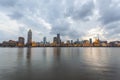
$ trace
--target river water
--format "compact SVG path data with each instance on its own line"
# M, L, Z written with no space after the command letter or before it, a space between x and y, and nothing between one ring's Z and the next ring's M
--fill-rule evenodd
M49 48L0 48L0 80L120 80L120 48L86 48L72 47L68 48L64 47L53 48L47 47Z

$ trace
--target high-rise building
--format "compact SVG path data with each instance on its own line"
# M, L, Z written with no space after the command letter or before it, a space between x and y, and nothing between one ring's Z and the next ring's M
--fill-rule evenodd
M47 42L47 38L45 37L43 37L43 43L46 44Z
M18 47L24 47L24 40L25 42L24 37L19 37L18 40Z
M89 39L90 44L92 44L92 38Z
M54 37L53 39L53 43L57 43L57 37Z
M57 34L57 44L61 45L59 44L61 44L60 34Z
M73 44L73 40L71 40L71 44Z
M57 38L60 38L60 34L57 34Z
M28 32L27 45L28 47L32 46L32 33L31 28Z
M76 42L78 45L80 42L78 38Z

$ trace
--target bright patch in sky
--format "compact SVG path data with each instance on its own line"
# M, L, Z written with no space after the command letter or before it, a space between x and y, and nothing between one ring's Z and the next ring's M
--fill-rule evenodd
M62 38L62 40L68 40L72 39L75 40L79 38L80 40L92 38L94 39L99 33L100 40L109 40L107 41L114 40L120 40L120 14L120 1L118 0L28 0L30 1L22 0L0 0L0 42L4 41L2 40L7 40L11 39L18 40L16 39L20 36L26 37L24 38L27 39L27 31L30 29L32 29L33 33L33 40L36 41L41 41L44 36L46 36L48 40L48 41L52 41L53 37L56 36L57 33L60 33Z

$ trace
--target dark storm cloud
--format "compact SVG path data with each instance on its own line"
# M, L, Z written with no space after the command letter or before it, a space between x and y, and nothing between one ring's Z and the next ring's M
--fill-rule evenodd
M120 27L119 24L120 26L120 22L116 22L109 24L105 26L105 29L108 30L110 29L111 30L115 29Z
M68 32L68 37L69 35L71 39L78 39L85 35L83 32L79 32L78 30L72 29Z
M7 15L13 19L18 20L20 19L25 15L20 12L12 12L14 13Z
M23 34L24 35L25 35L26 29L30 28L41 33L42 33L47 36L51 35L55 35L59 32L62 36L66 37L66 36L74 39L77 38L85 36L83 32L86 32L90 30L91 28L95 28L98 26L97 21L102 26L104 26L104 28L108 33L109 34L105 36L109 38L112 36L115 36L119 34L119 32L120 26L119 28L120 22L119 24L120 18L120 7L119 5L120 1L119 1L115 3L116 0L28 0L0 0L0 12L4 14L9 17L11 21L16 21L18 24L18 25L20 28L18 32ZM95 10L98 11L99 15L99 17L95 20L92 21L96 21L94 22L91 22L92 17L95 15L94 13ZM90 21L91 25L95 27L91 27L88 25L86 25L88 21L88 24ZM23 25L22 28L19 24L24 24ZM68 19L69 17L71 20L71 24L70 21ZM94 24L95 22L97 23L95 24ZM87 30L88 28L89 30ZM52 28L49 28L50 27Z
M52 28L50 33L53 34L62 33L60 34L64 36L69 32L66 32L70 30L70 24L64 21L59 21L55 23Z
M112 37L117 35L120 34L120 25L119 27L120 23L120 22L115 22L117 23L113 23L105 26L105 28L108 33L107 37L108 35L108 37Z
M73 39L75 39L81 37L81 35L77 30L72 28L70 24L70 23L67 22L63 20L61 21L56 22L56 23L52 28L50 33L56 35L58 33L59 33L63 36L67 36Z
M120 21L120 6L119 5L120 1L116 3L114 1L110 0L99 0L98 2L100 17L100 21L101 19L102 23L106 25L107 24L112 23L118 21Z
M0 6L7 7L12 7L16 4L17 0L0 0Z
M69 5L69 3L66 7L66 8L63 9L63 6L62 9L64 11L65 11L63 15L66 17L70 17L74 20L76 21L77 20L84 20L88 19L88 17L93 15L94 5L93 1L91 0L90 1L86 1L85 3L81 5L80 1L78 6L76 6L73 1L72 4ZM51 30L51 34L55 34L59 33L63 36L67 36L73 39L78 38L84 35L83 32L78 30L73 27L75 26L70 26L72 25L68 22L64 20L60 20L59 23L56 22L55 21Z
M119 7L120 1L118 0L97 0L96 3L97 1L97 5L99 12L100 17L99 17L98 21L101 22L102 26L104 26L104 28L107 33L105 36L107 39L111 39L118 38L118 37L120 33L119 31L120 27L119 24L120 26L120 5Z
M89 1L88 1L83 4L76 7L70 7L68 10L68 14L66 15L68 15L74 19L77 20L85 20L90 19L88 17L93 15L94 6L94 2L91 0Z

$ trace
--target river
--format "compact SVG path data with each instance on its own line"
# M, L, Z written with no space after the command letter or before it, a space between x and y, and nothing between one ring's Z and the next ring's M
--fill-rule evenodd
M54 48L50 47L45 47L47 48L0 48L0 80L120 80L120 48L106 48L98 47L96 48L92 47L88 48L72 47L58 47Z

